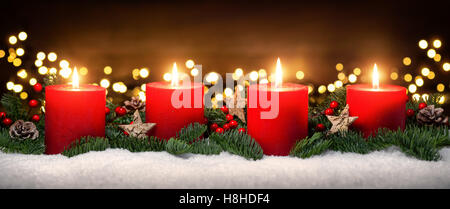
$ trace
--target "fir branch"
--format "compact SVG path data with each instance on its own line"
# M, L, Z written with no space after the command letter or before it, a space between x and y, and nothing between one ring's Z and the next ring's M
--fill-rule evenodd
M259 144L249 135L245 133L240 133L236 130L231 130L221 134L216 133L212 133L209 138L221 146L223 150L227 151L233 154L237 154L246 158L255 160L263 158L263 151Z
M5 109L8 116L10 118L14 121L21 119L27 121L27 119L28 111L26 107L22 102L20 98L16 95L11 94L9 93L5 93L2 97L0 101L2 105Z
M190 151L195 154L211 155L220 154L223 150L220 145L219 145L213 141L212 141L208 139L205 139L198 141L191 144L191 149Z
M328 149L331 145L332 144L330 140L325 140L322 133L316 133L311 137L307 137L304 139L297 141L296 143L290 152L290 156L293 156L303 158L308 158L314 155L318 155L322 153Z
M64 155L68 157L72 157L81 154L86 153L92 151L102 151L106 150L109 146L108 140L107 138L97 137L83 137L78 140L77 140L72 143L67 148L66 147L62 153L62 155Z
M124 137L120 137L114 138L109 139L110 147L113 148L120 148L129 150L131 152L137 152L158 151L164 151L166 148L166 143L168 143L164 140L161 140L155 137L143 138L139 138L123 136Z
M177 134L177 138L187 143L191 143L198 140L205 132L207 130L207 126L202 124L196 123L192 123L187 126L181 129Z
M211 123L216 123L220 126L222 126L227 122L226 117L226 116L220 109L214 108L205 108L204 112L205 116L206 119Z
M179 140L172 138L170 138L167 143L166 146L166 151L172 154L177 155L183 154L189 152L191 148L189 144L188 144L184 141Z

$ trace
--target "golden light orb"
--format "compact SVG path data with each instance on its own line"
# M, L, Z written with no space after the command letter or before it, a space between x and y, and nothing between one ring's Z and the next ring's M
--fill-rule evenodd
M225 88L224 93L225 97L229 97L233 96L233 90L230 88Z
M439 83L436 87L438 92L443 92L445 89L445 85L441 83Z
M146 84L142 84L140 88L142 89L140 90L145 92L146 90Z
M193 60L189 59L190 60L187 60L185 64L188 69L189 69L193 68L195 64Z
M337 81L335 81L334 84L336 88L340 88L343 87L343 82L339 80Z
M411 65L412 61L410 57L404 57L403 59L403 63L406 67L407 66Z
M430 79L431 80L435 78L435 73L432 71L431 70L428 76L427 75L428 79Z
M320 85L318 88L318 92L321 94L325 93L327 89L328 88L324 85Z
M61 60L59 64L60 67L63 68L68 68L69 66L69 62L66 60Z
M216 94L215 97L217 101L222 101L223 99L223 95L219 93L220 94Z
M409 74L405 74L404 76L404 80L407 82L411 82L412 80L412 75L408 73Z
M359 68L354 68L353 73L358 76L361 74L361 69Z
M339 80L345 80L346 76L345 73L341 72L340 72L337 77L338 77Z
M17 76L23 79L27 78L27 74L28 75L25 69L22 69L17 72Z
M444 71L450 71L450 63L446 62L447 63L444 63L442 67L443 67Z
M446 100L446 97L444 96L440 96L438 102L440 104L444 104Z
M308 94L310 94L314 91L314 87L312 85L308 85Z
M138 94L140 100L144 102L146 101L146 96L145 92L140 91Z
M243 74L243 70L240 68L238 68L234 71L236 72L234 74L238 77L236 78L240 78Z
M149 70L146 68L142 68L139 72L140 77L143 78L147 78L149 75Z
M430 58L434 58L436 54L436 51L433 49L429 49L427 52L427 56Z
M47 57L50 62L53 62L57 60L57 54L53 52L50 52Z
M424 82L425 81L421 78L423 77L417 76L415 80L416 85L420 87L423 86Z
M117 82L113 84L112 87L113 91L118 92L121 90L121 86L120 83Z
M104 69L104 74L109 75L112 73L112 67L108 66L105 66Z
M412 99L415 101L419 101L420 99L420 94L416 93L412 95Z
M17 37L15 36L10 36L9 39L8 38L10 44L13 45L17 43Z
M259 77L262 78L267 77L267 71L266 73L265 69L260 69L258 72Z
M440 48L442 44L442 42L438 39L437 39L433 41L433 46L436 48Z
M342 71L344 67L342 63L337 63L335 67L337 71Z
M37 83L37 79L36 78L32 78L29 80L29 84L33 86Z
M18 36L19 40L23 41L27 39L27 33L23 31L19 33Z
M26 92L21 92L20 95L19 95L22 100L24 100L28 98L28 93Z
M44 75L48 73L48 68L44 66L42 66L38 68L38 70L39 74Z
M15 84L13 88L13 91L17 93L21 92L23 90L23 86L20 84Z
M13 61L13 65L16 67L18 67L22 64L22 60L19 58L15 58Z
M57 74L57 69L54 67L53 67L49 69L49 74Z
M69 68L64 68L60 70L59 73L62 77L67 79L68 78L69 78L72 72L73 71Z
M302 71L297 71L296 73L296 77L298 80L302 80L304 77L304 72Z
M433 59L434 59L435 62L440 62L442 57L441 56L440 54L436 54Z
M428 76L430 72L430 70L429 69L425 67L426 68L422 68L421 73L423 76Z
M173 76L169 73L166 73L163 75L163 79L166 81L171 81L172 77Z
M100 86L104 88L108 88L110 85L110 84L109 80L104 78L104 80L103 78L100 82Z
M4 50L0 50L0 58L3 58L6 54Z
M195 77L196 76L199 74L199 70L197 68L193 68L190 72L191 75Z
M390 74L390 78L393 80L397 80L398 78L398 73L397 72L393 72Z
M6 83L6 86L8 90L12 90L13 89L15 84L12 82L10 81Z
M42 60L36 60L34 64L35 64L36 67L39 67L43 65L43 64Z
M250 74L250 80L255 81L257 80L259 75L256 71L252 71Z
M350 74L348 78L350 83L355 83L357 80L357 76L353 74Z
M88 74L88 69L85 67L81 67L79 73L80 71L80 74L84 76Z
M428 42L425 40L423 39L419 41L418 44L421 49L426 49L428 46Z
M328 84L327 89L329 92L334 92L336 88L334 84Z
M417 90L417 86L414 84L410 84L408 88L408 91L411 93L415 93Z
M43 52L38 52L36 56L38 60L44 60L46 56L47 55Z
M17 48L16 51L17 56L23 56L25 52L26 51L22 48Z

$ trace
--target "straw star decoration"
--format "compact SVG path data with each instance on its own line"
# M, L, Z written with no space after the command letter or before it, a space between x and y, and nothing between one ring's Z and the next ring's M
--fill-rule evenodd
M348 127L359 117L350 117L349 114L349 108L348 103L343 110L341 112L339 116L327 116L327 117L332 124L332 126L330 130L329 130L327 134L333 134L339 132L344 132L348 131Z
M136 110L134 114L133 123L128 125L119 125L119 127L125 131L132 137L143 138L147 136L147 132L151 130L156 124L157 123L143 123L139 113L139 110Z
M226 103L229 110L229 114L233 115L237 117L243 122L245 123L246 121L244 108L246 105L246 100L245 95L241 95L243 94L241 93L245 91L240 91L236 86L235 91L235 93L233 97L227 97L225 100Z

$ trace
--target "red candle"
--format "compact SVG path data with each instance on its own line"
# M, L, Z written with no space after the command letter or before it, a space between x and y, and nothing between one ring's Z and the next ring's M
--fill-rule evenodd
M375 64L374 71L374 81L372 85L367 84L355 85L351 85L347 86L347 103L349 106L349 112L350 116L356 116L359 118L351 125L356 129L361 131L365 137L375 134L379 128L387 128L391 130L404 129L405 125L406 115L405 111L407 98L406 88L400 86L390 85L378 85L378 72Z
M248 132L262 147L264 154L269 155L288 155L295 142L306 137L308 133L308 87L297 84L281 84L281 65L278 59L277 66L277 80L279 84L274 86L267 84L259 84L250 85L248 89L247 114L248 121L247 126ZM273 117L265 115L273 109L279 113ZM268 101L272 101L270 108ZM267 96L267 100L263 98Z
M182 85L178 85L178 78L176 70L176 66L175 64L172 76L172 83L158 82L148 83L146 86L146 122L156 123L155 127L148 132L149 136L155 136L161 139L167 140L176 136L176 134L179 130L188 125L195 122L204 123L204 111L203 98L204 86L200 83L186 83Z
M105 133L105 117L106 93L104 88L93 85L82 85L78 86L74 85L52 85L45 88L46 97L45 108L45 136L46 154L56 154L60 153L74 141L84 136L104 137ZM73 74L76 75L76 69Z

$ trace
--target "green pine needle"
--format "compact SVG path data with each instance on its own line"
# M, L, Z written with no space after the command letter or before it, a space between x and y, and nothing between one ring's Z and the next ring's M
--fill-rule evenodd
M222 134L216 133L211 134L209 138L213 141L220 145L224 150L230 152L230 153L239 155L249 159L257 160L263 158L263 151L259 144L249 135L245 133L241 133L236 130L232 130L226 132Z

